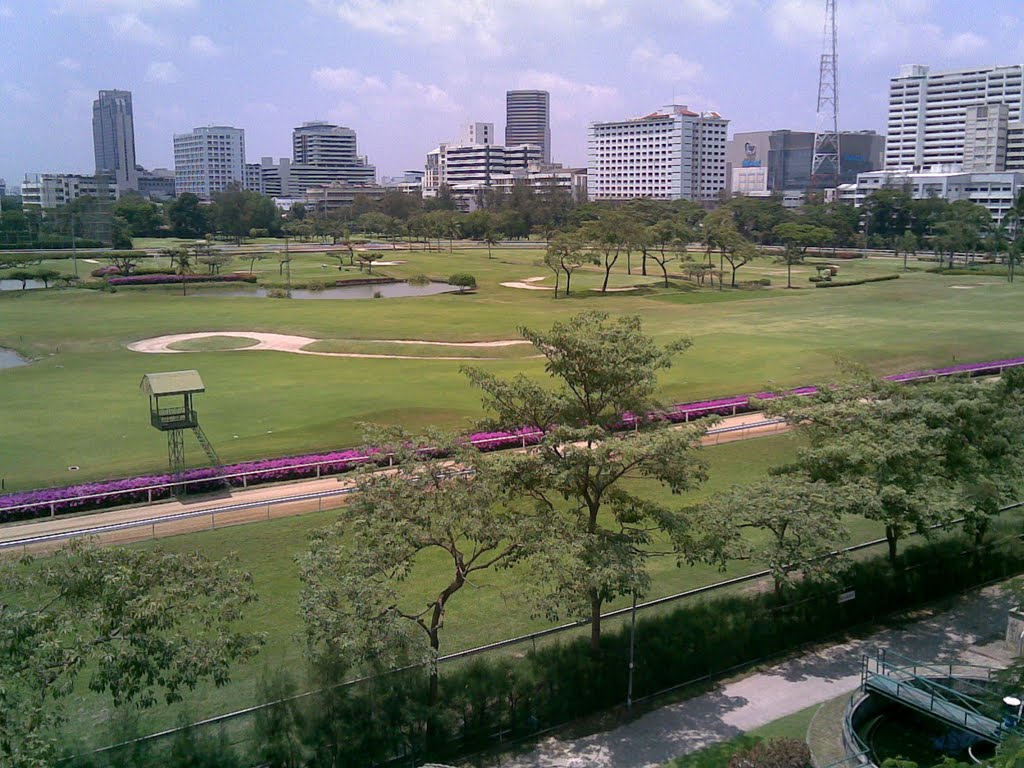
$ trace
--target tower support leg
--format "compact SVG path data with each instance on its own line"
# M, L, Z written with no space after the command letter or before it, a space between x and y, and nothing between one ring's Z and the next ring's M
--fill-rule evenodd
M185 495L184 471L185 465L185 457L183 431L176 429L167 431L168 441L168 450L169 470L172 477L174 495L180 497Z

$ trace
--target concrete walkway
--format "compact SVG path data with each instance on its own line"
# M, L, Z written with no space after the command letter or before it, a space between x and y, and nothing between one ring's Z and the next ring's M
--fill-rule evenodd
M892 629L883 630L866 637L807 654L767 670L726 684L704 695L658 709L616 729L572 740L546 739L528 753L498 757L490 764L511 768L582 768L586 767L645 768L661 765L668 761L852 691L859 687L861 656L883 646L918 660L953 661L996 667L1007 666L1011 656L1002 643L1007 611L1015 600L998 585L959 599L949 611L941 613L920 612L920 619Z

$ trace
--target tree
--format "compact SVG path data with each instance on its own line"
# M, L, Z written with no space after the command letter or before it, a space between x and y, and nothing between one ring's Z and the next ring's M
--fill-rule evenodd
M220 252L214 252L212 251L196 258L197 262L207 267L211 275L219 274L221 268L229 263L233 260L233 256Z
M91 549L76 543L37 563L27 559L0 566L0 594L7 596L0 609L0 764L7 766L53 765L57 729L64 718L62 703L83 676L90 691L109 694L115 703L151 707L161 699L169 703L181 700L184 693L206 679L221 687L229 682L232 664L253 657L262 643L262 636L239 632L236 625L245 607L257 599L250 576L223 562L213 562L199 555L119 548Z
M814 481L825 481L833 491L836 509L884 523L891 565L897 566L897 544L912 531L927 536L931 534L931 526L950 521L957 505L954 483L945 475L944 454L947 427L934 416L939 407L920 399L913 390L890 382L869 379L858 371L850 381L833 387L823 386L815 397L785 397L767 403L766 412L785 417L806 440L794 467Z
M920 399L922 409L928 409L933 428L944 428L942 447L945 478L958 486L959 513L963 518L963 530L973 538L976 546L980 547L994 517L1004 505L1016 500L1024 470L1024 373L1016 369L1005 372L1000 381L984 386L974 382L946 380L914 388L913 394Z
M685 228L681 229L673 222L669 220L664 220L648 228L647 235L653 246L649 253L659 266L663 273L664 287L669 287L667 268L667 264L678 257L679 251L675 250L680 246L685 253L685 242L693 232ZM645 253L644 273L646 274L646 255Z
M459 287L461 293L468 289L475 289L477 285L476 279L472 274L461 272L450 275L448 281L449 284Z
M841 558L831 556L845 543L847 536L838 508L833 503L831 490L825 482L809 482L800 476L785 475L769 477L748 485L736 486L709 502L702 519L712 521L720 529L719 540L731 540L729 559L748 559L765 564L772 573L776 597L781 600L784 588L790 583L794 574L811 579L825 579L834 575L842 563ZM761 531L764 535L754 540L746 539L740 535L746 528Z
M242 189L238 184L231 184L223 191L213 195L213 207L218 230L234 238L238 245L251 229L265 229L271 232L280 231L279 220L281 215L272 198L258 193Z
M834 240L835 235L833 231L827 228L813 225L790 222L775 225L773 235L787 247L783 255L787 268L787 288L792 288L791 273L792 264L802 262L808 248L814 246L821 247Z
M429 705L436 704L438 696L438 658L450 600L468 584L481 588L487 571L507 567L526 555L535 539L533 518L507 504L506 492L481 454L455 437L436 433L419 440L397 429L367 436L370 444L396 446L397 469L390 472L370 471L357 478L358 494L342 510L341 519L331 527L315 532L308 552L301 557L302 601L309 642L341 658L372 659L388 658L409 644L412 632L426 640L430 664ZM439 556L447 565L447 574L428 587L402 590L420 555ZM417 448L421 445L431 445L433 458Z
M898 249L903 252L904 258L903 270L908 272L908 255L912 253L916 257L918 246L918 241L917 236L910 230L906 230L898 241Z
M565 293L567 297L570 293L572 274L584 264L584 260L582 252L583 244L580 238L574 234L560 234L551 240L546 248L545 264L554 271L556 276L555 296L557 300L557 285L559 270L566 275L566 284Z
M112 210L113 216L123 219L128 237L153 237L160 233L161 219L159 210L155 204L146 198L135 192L130 192L121 196L114 204Z
M363 265L366 265L368 274L372 274L372 265L374 261L382 260L383 256L384 255L379 252L369 249L360 252L356 259L360 262L360 271Z
M36 271L20 269L9 272L3 276L6 279L18 281L22 282L22 290L26 290L28 281L36 278Z
M167 204L167 215L170 223L173 236L180 238L202 238L207 232L212 231L207 211L201 204L199 199L194 193L182 193L173 201Z
M617 262L625 243L624 232L625 217L617 212L607 214L597 221L589 222L582 227L579 234L597 256L595 261L604 268L604 279L602 285L602 293L607 293L610 273Z
M727 247L722 252L725 260L729 262L731 269L731 287L736 288L736 274L738 269L750 262L760 254L759 250L756 246L739 236L729 238Z
M253 252L246 255L246 257L250 263L250 274L252 274L254 270L254 265L256 261L260 261L268 259L268 254L261 252Z
M644 477L677 493L695 486L707 476L704 465L695 454L703 428L692 425L671 429L666 421L646 415L653 411L658 372L670 366L673 357L690 345L684 338L660 349L642 330L639 316L612 318L603 313L587 312L555 325L546 333L523 328L519 331L543 355L550 382L532 380L522 375L507 381L479 368L464 368L472 384L482 391L485 409L494 416L491 425L506 428L528 427L544 432L539 444L527 453L505 453L492 459L503 485L514 496L532 502L539 519L545 521L530 568L545 589L539 605L553 618L566 614L590 617L592 652L600 651L602 605L619 595L643 594L650 584L646 566L654 533L667 532L678 557L690 560L710 554L697 552L688 539L684 514L646 496L637 496L622 481L628 478ZM634 431L625 436L613 430L625 417L633 419Z
M117 268L122 275L130 275L135 268L142 259L146 257L146 253L141 251L128 251L111 251L104 255L105 260Z

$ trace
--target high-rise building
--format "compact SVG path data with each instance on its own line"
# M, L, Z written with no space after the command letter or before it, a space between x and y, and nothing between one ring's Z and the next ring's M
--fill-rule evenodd
M541 146L543 163L551 163L550 106L550 96L548 91L538 90L513 90L506 93L506 124L504 145L509 146L531 144Z
M188 192L196 195L203 199L210 199L214 193L223 191L231 184L243 185L246 179L245 170L245 146L244 129L225 126L196 127L191 133L174 135L175 188L178 195Z
M595 122L590 125L588 144L588 196L590 200L648 198L663 200L684 199L698 201L716 201L726 184L726 136L728 121L715 112L695 113L680 105L670 105L647 116L612 122Z
M105 174L98 174L94 176L85 176L73 174L65 174L43 173L44 174L26 174L22 186L23 205L27 209L42 211L57 209L81 197L92 197L102 204L117 199L121 192L116 184L110 184L110 177Z
M375 179L375 168L367 163L366 158L358 155L356 132L350 128L319 121L304 123L293 130L293 162L295 166L311 166L334 174L328 179L324 178L324 184L333 181L344 181L352 183L373 183Z
M496 176L508 174L517 169L525 169L532 163L541 162L542 148L531 144L512 146L488 144L442 144L427 154L423 186L425 192L436 192L443 184L463 192L474 191L491 186Z
M739 132L728 142L726 158L729 191L734 194L754 195L785 191L805 191L811 187L815 132L784 130ZM840 132L838 140L841 176L840 183L854 183L859 173L877 170L882 167L885 137L871 131Z
M119 90L100 90L98 99L93 102L93 134L96 174L109 176L121 190L137 189L138 181L136 162L131 92Z
M972 164L977 163L979 155L988 154L987 146L994 131L999 132L1000 112L981 116L982 145L966 150L967 145L978 138L977 133L969 136L967 130L969 108L1006 104L1007 133L1018 129L1024 113L1024 68L1020 65L976 68L932 73L927 66L910 65L902 68L898 76L891 80L885 158L885 169L964 168L965 150L970 152ZM992 170L1014 170L1007 158L1005 167ZM974 114L974 129L978 128L979 114Z

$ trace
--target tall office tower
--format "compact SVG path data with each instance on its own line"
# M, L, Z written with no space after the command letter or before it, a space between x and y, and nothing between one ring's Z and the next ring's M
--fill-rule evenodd
M191 193L208 200L216 193L223 191L232 183L242 185L246 182L244 129L224 126L196 127L191 133L174 135L175 183L176 194Z
M100 90L98 99L93 102L93 133L96 174L110 176L121 191L138 188L131 92L118 90Z
M890 89L885 162L886 170L927 168L941 166L964 167L968 108L998 104L1006 104L1007 135L1014 136L1018 130L1024 113L1024 68L1020 65L978 68L932 73L927 66L911 65L901 68L899 75L890 81ZM980 118L987 142L991 129L1000 130L992 121L1003 119L998 114L981 116L974 114L974 127L978 127ZM970 160L976 162L977 152Z
M506 113L505 146L513 146L526 144L539 145L542 149L542 160L546 165L551 163L550 108L550 92L539 90L514 90L506 92Z
M589 130L588 149L588 197L592 200L608 199L619 200L645 197L657 200L674 200L715 201L726 184L726 136L728 121L715 112L695 113L680 105L669 105L662 110L643 117L619 121L592 123Z

